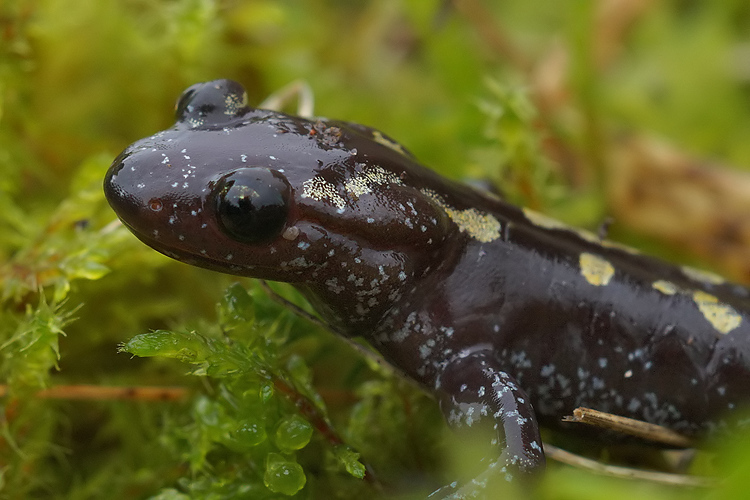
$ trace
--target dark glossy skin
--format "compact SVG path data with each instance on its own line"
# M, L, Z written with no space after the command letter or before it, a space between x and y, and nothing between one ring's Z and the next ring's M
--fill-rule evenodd
M301 290L328 323L344 335L365 337L390 362L439 398L442 410L453 427L489 424L497 430L496 451L488 470L510 473L540 471L545 465L537 424L560 427L560 418L583 406L660 424L694 437L725 426L725 413L750 400L750 301L747 290L709 275L659 262L504 202L491 195L443 178L418 163L402 147L373 129L346 122L307 119L248 107L241 85L221 80L193 86L181 98L174 127L132 144L113 163L105 179L105 195L123 223L150 247L183 262L231 274L289 282Z

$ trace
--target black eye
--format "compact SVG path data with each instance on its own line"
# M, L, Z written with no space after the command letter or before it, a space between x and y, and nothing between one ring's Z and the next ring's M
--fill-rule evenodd
M223 123L247 111L247 96L245 90L239 83L229 80L217 80L209 82L194 84L183 92L176 105L176 120L180 122L187 122L193 127L206 124L215 125Z
M290 188L286 181L279 173L263 168L244 168L233 172L221 178L214 189L218 221L223 230L236 240L249 243L256 243L267 241L280 233L285 226L289 207Z

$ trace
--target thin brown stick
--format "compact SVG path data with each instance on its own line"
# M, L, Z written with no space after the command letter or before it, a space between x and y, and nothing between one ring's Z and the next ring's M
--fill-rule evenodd
M712 478L643 470L625 467L608 465L569 452L544 442L544 449L546 457L562 463L603 475L625 479L642 480L669 485L694 488L698 487L705 488L717 486L718 482Z
M312 323L326 330L333 331L332 326L285 298L273 290L267 282L261 279L257 280L261 287L271 298L273 300L282 305L293 312L293 313L306 319Z
M282 111L282 109L296 98L298 101L298 106L296 114L305 118L312 118L314 111L314 96L311 88L304 80L297 80L288 84L270 95L262 102L257 107L261 109L269 109L275 111Z
M290 310L294 313L306 319L316 325L324 329L333 333L343 340L353 349L362 355L381 366L386 367L390 372L403 373L385 361L380 354L369 349L357 342L334 327L290 301L286 299L273 290L265 280L257 280L265 292L274 300Z
M182 387L138 386L127 386L123 387L88 385L83 384L79 385L60 385L41 390L34 394L34 397L44 399L85 400L126 400L149 401L178 401L186 398L189 393L189 389ZM7 385L0 385L0 397L8 396L9 391Z
M307 397L301 393L294 387L285 381L278 377L273 377L274 388L284 396L288 401L292 402L305 419L334 447L344 445L345 443L325 416L321 413L316 405ZM365 469L364 480L375 486L378 490L382 490L382 486L374 473L374 470L364 459L360 458L360 462L364 465Z
M649 423L634 419L582 407L575 409L572 416L563 417L563 421L587 424L597 427L611 430L643 439L649 441L679 448L687 448L694 447L692 440L672 430L659 425Z

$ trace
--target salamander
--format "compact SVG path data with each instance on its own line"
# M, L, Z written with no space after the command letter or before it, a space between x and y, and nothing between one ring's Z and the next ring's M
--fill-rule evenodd
M561 427L561 418L582 406L662 425L689 436L701 436L730 427L731 412L750 400L750 292L707 272L671 265L524 208L516 207L489 193L443 177L421 165L405 147L378 130L346 121L310 119L249 106L243 86L228 79L188 87L177 103L175 126L129 145L113 162L104 181L105 196L121 220L139 239L159 252L185 263L225 273L292 283L332 328L346 336L363 336L388 362L436 396L448 424L455 428L489 425L495 434L486 473L506 477L533 475L546 467L539 426Z

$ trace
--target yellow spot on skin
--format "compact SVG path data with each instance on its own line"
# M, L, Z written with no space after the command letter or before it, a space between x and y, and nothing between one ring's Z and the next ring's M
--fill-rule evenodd
M473 208L465 210L456 210L449 207L445 207L446 212L449 216L457 225L461 231L467 232L470 236L479 241L487 243L497 239L500 235L501 225L499 221L491 215L480 212Z
M546 229L561 230L565 230L576 234L586 241L594 243L601 243L600 238L596 235L583 229L573 227L548 216L524 207L522 210L526 218L533 224Z
M231 116L234 116L240 109L248 104L248 100L247 93L243 92L241 96L238 97L236 94L230 94L226 95L224 100L225 108L224 114Z
M686 266L684 266L680 269L682 269L683 274L692 279L703 283L720 284L725 283L724 278L714 273Z
M327 201L339 209L343 209L346 205L345 201L338 192L335 186L319 176L316 176L303 183L303 191L300 198L310 198L319 201Z
M607 240L602 240L601 245L605 247L610 248L618 249L633 255L638 255L642 253L640 251L632 247L623 244L618 242Z
M373 166L354 176L346 182L345 187L346 191L356 199L360 196L371 192L374 185L382 185L390 183L398 184L402 184L401 180L397 175L378 166Z
M374 141L391 149L403 155L408 156L400 144L387 138L379 131L376 130L372 132Z
M573 230L572 227L548 216L524 207L522 210L526 218L535 225L548 229Z
M358 176L351 179L345 184L345 188L347 192L355 198L355 199L364 194L371 192L371 186L363 176Z
M487 213L481 212L473 208L462 210L456 209L448 205L441 196L429 189L421 189L422 193L434 200L446 213L449 217L458 227L460 231L465 232L475 239L481 242L486 243L496 240L500 237L501 225L499 221L493 216Z
M595 286L600 286L607 285L610 281L614 274L615 270L611 263L600 256L588 253L581 253L579 261L581 272L585 279L591 284Z
M705 292L698 290L693 293L693 299L696 303L700 311L716 330L723 334L726 334L738 327L742 321L742 317L730 306L719 302L718 298Z
M655 289L666 295L674 295L678 290L677 286L673 283L665 280L658 280L653 283L652 286Z
M590 242L600 244L604 247L618 249L634 255L641 254L638 250L623 244L616 242L607 240L603 240L597 235L589 231L582 229L573 227L545 215L524 207L522 210L526 218L533 224L542 228L560 230L566 230L576 234L584 240Z

